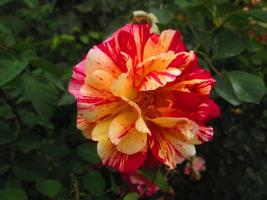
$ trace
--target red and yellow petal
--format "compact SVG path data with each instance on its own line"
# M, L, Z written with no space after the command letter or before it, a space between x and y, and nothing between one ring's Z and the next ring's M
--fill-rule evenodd
M78 97L82 96L80 90L84 83L85 76L85 60L80 61L77 65L73 67L73 73L70 81L68 91L76 98L80 98Z
M138 114L138 118L135 123L135 127L138 131L142 133L146 133L150 134L150 131L146 124L142 115L142 112L139 106L134 102L127 98L123 96L121 96L122 99L129 104L132 108L132 110Z
M122 68L121 70L120 66L116 65L110 56L103 51L104 50L100 48L98 48L102 46L94 46L88 53L85 60L85 70L87 75L91 75L95 70L103 70L115 77L119 77L118 76L121 72Z
M111 86L112 94L115 96L119 96L117 97L124 96L130 99L134 99L137 95L137 92L133 85L133 81L128 74L129 73L122 73L118 78L117 80L113 81L112 85Z
M172 90L184 92L193 93L198 94L204 96L208 96L210 93L212 87L213 87L215 80L212 78L210 73L202 69L197 69L192 72L191 73L184 76L182 75L172 84L166 87L167 90Z
M146 157L147 149L146 147L141 151L135 154L129 155L123 153L118 151L116 148L116 146L111 143L108 137L105 138L98 142L97 149L98 154L102 160L102 162L104 165L112 167L116 169L121 172L128 172L133 171L137 169L142 166Z
M160 162L166 165L171 169L173 169L177 167L175 166L183 161L183 160L195 155L195 149L194 145L188 144L178 139L169 132L163 129L157 128L158 129L153 129L152 135L148 138L148 143L152 153Z
M165 53L171 50L177 53L185 51L186 49L182 41L180 33L174 30L166 30L162 32L160 36L154 35L151 36L147 41L144 48L144 60L152 56L157 55L161 53Z
M168 83L174 81L181 73L181 71L179 69L175 68L169 68L165 70L160 72L156 71L151 72L145 76L140 85L139 88L140 91L145 91L154 90L158 88L163 87Z
M148 134L139 132L137 129L133 128L132 129L128 131L128 133L123 136L122 137L120 141L116 147L116 149L120 152L128 155L132 155L137 153L141 151L147 146L147 135Z
M124 112L116 116L111 122L110 127L109 125L108 135L111 142L115 145L119 144L119 143L123 136L124 136L129 133L129 131L135 127L135 123L138 117L136 113L129 111L128 112Z

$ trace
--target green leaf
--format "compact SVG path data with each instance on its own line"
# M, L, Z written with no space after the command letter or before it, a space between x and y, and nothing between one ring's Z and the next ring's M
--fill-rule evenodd
M22 158L14 163L15 166L13 171L16 177L21 180L28 182L32 182L40 179L44 179L47 175L49 172L49 162L43 157L37 155L33 155L28 153L26 157ZM31 159L28 158L30 157Z
M241 100L245 102L255 103L259 103L259 102L265 93L265 85L262 79L259 77L253 74L248 73L243 71L229 71L231 72L227 72L227 74L231 83L236 96Z
M253 9L249 11L249 14L253 17L258 20L260 20L264 22L267 22L267 12L261 9Z
M175 2L174 0L175 4L182 8L192 7L201 5L203 3L199 0L175 0Z
M15 39L13 34L11 30L7 27L2 24L0 24L0 43L7 45L7 46L11 46L15 43Z
M170 191L170 187L165 180L163 175L159 170L155 179L154 183L159 186L162 190L168 192L166 191Z
M28 199L27 195L24 190L23 190L19 188L7 188L5 189L1 189L0 192L0 199L3 200L26 200Z
M74 103L75 103L75 98L71 95L67 93L66 93L62 95L58 103L58 106L61 106L70 105Z
M230 103L235 106L239 105L241 102L241 100L237 98L235 94L231 83L229 79L226 75L221 75L223 76L217 76L216 79L215 90L219 96L225 100L226 101Z
M225 30L222 32L214 39L212 48L213 58L214 59L221 59L235 56L240 54L244 49L244 44L238 34L235 33L227 30Z
M49 124L49 120L54 112L55 108L56 108L58 99L57 94L57 92L54 87L50 85L48 81L43 77L33 75L31 76L25 76L24 79L24 89L25 95L32 103L36 111L40 117L44 122Z
M0 163L0 176L4 174L9 170L10 166L8 164L4 163Z
M1 0L0 2L0 6L2 6L12 1L13 0Z
M22 137L19 137L17 144L19 148L22 152L26 153L35 149L39 149L41 146L43 138L37 134L35 133L33 134L25 134L20 136Z
M81 162L77 160L74 160L70 162L68 166L69 169L75 173L79 174L84 172L87 171L88 167L88 164L84 163Z
M23 71L26 67L28 63L27 62L25 59L20 58L12 53L7 51L0 51L0 86L1 86L7 83L13 79Z
M36 189L41 193L44 195L45 195L51 198L55 196L60 192L62 185L58 180L46 179L44 180L39 180L36 184Z
M143 170L145 169L141 170L141 172L147 179L151 181L157 185L164 191L169 191L170 189L170 187L164 179L164 177L160 170L158 169L153 169L155 170L149 169L151 170Z
M92 172L88 172L83 178L83 185L85 189L94 195L99 196L101 196L103 193L105 189L105 181L100 173L95 171L90 171Z
M122 199L125 200L137 200L138 198L138 196L136 192L132 192L127 194L126 194L124 198Z
M37 6L38 4L38 0L24 0L24 3L31 8L33 8Z
M83 144L77 147L77 151L78 155L86 161L90 162L91 163L96 164L100 162L100 159L96 152L96 145L92 143L85 143L87 144Z
M53 75L59 75L59 71L56 66L52 63L46 60L40 59L34 59L29 62L36 67L40 68L41 69L45 72L49 73Z
M9 130L4 127L3 129L1 126L0 131L0 145L1 145L7 144L13 141L15 137L14 138L14 134L11 133L10 130Z
M45 151L50 157L56 159L54 160L58 160L68 155L70 151L69 150L67 145L63 144L46 144L45 147Z

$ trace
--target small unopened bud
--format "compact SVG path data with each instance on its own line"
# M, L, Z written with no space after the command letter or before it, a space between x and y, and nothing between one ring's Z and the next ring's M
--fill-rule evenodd
M140 10L136 10L138 11L133 11L133 14L132 23L137 24L141 24L145 23L150 24L151 28L150 31L154 33L159 33L159 29L157 25L158 22L159 24L159 22L156 16L152 13L148 13L144 11Z

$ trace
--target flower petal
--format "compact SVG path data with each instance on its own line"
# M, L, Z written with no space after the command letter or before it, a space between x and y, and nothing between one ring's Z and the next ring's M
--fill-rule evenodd
M111 142L116 145L119 144L120 141L124 135L128 134L131 129L134 128L135 124L135 122L137 119L137 114L134 112L130 112L130 111L128 112L124 112L116 116L111 122L110 127L109 125L108 135Z
M181 74L181 72L179 69L175 68L169 68L164 71L160 72L154 71L145 76L140 85L140 89L138 90L143 91L154 90L160 87L164 87L168 82L170 82L174 81L177 77L177 76Z
M102 160L103 164L111 167L115 168L121 172L126 172L133 171L140 167L143 163L146 157L147 149L146 147L141 151L137 153L132 155L128 155L117 151L116 146L111 143L107 135L106 137L104 137L98 142L97 149L98 154Z
M212 87L214 84L215 80L212 78L210 73L202 69L197 69L191 72L191 73L184 76L182 75L171 85L165 88L169 90L174 90L184 92L188 92L195 93L200 95L205 96L209 95Z
M174 136L170 133L163 129L154 129L152 130L152 134L149 138L148 140L149 146L153 154L158 160L166 165L171 169L172 169L176 168L176 164L180 163L185 159L195 155L195 149L194 145L191 145L181 141Z
M117 97L124 96L130 99L134 99L136 97L137 93L133 85L133 81L132 80L128 75L128 73L122 73L118 78L118 79L113 82L111 86L111 89L114 96L119 96Z
M91 74L86 77L85 82L87 84L91 85L96 88L100 90L111 91L111 85L114 80L115 82L115 78L109 73L104 70L96 70L91 73Z
M73 67L73 73L70 81L68 90L74 97L79 98L81 95L80 90L84 83L85 75L85 60L80 61L77 65Z
M141 133L134 128L130 129L127 134L123 136L122 137L120 141L116 147L118 151L128 155L132 155L139 152L147 146L147 134L143 133Z
M116 77L120 74L122 69L117 65L116 65L108 53L107 55L104 50L99 47L103 47L100 45L97 46L94 46L88 53L86 57L85 65L86 67L86 74L89 75L96 70L103 70L107 72L113 76Z
M180 33L174 30L164 30L159 37L154 35L152 36L148 39L144 49L144 60L152 56L157 55L161 53L165 53L171 50L177 53L185 51L186 49L182 41Z
M135 123L135 128L139 131L143 133L147 133L150 134L150 131L147 126L142 116L142 112L139 106L134 102L123 96L121 96L122 99L129 104L138 115L138 118Z
M96 141L100 141L102 138L107 136L108 134L108 130L112 120L107 120L100 122L96 125L92 131L92 140Z
M150 119L150 121L165 129L175 137L180 140L187 143L192 144L197 144L199 143L197 139L197 134L199 131L199 126L194 122L186 118L165 117L157 117L159 118Z

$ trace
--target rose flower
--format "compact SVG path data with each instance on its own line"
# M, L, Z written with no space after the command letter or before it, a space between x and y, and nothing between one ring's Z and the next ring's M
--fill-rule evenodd
M195 146L210 140L213 135L213 129L205 124L211 119L218 116L220 111L216 104L209 97L210 91L215 82L210 73L198 67L196 54L192 51L187 51L181 39L180 33L173 30L165 30L160 35L150 32L150 24L128 24L118 30L101 44L93 46L83 60L74 67L68 91L76 98L78 107L77 126L82 132L86 138L97 142L97 151L104 165L115 168L121 172L133 171L144 165L144 161L149 159L146 155L152 155L160 162L172 169L184 160L196 154Z

